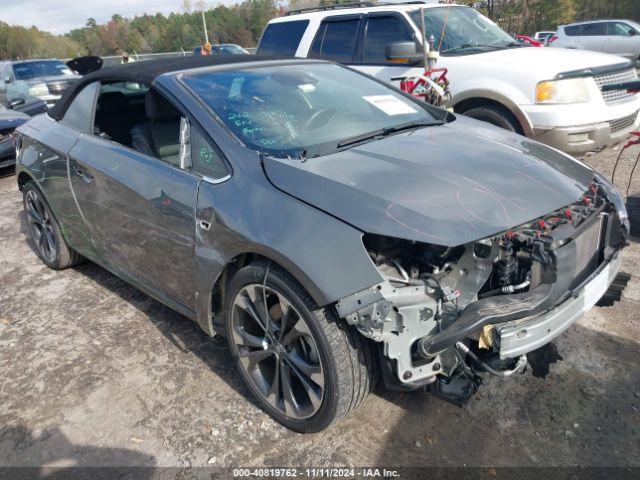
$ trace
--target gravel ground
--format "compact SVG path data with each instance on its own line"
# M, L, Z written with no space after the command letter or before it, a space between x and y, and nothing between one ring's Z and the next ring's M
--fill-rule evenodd
M256 406L231 364L224 339L206 337L195 325L92 263L59 272L48 270L36 257L28 242L20 195L12 172L4 172L0 187L0 466L177 466L186 471L195 466L486 466L601 466L640 467L640 239L636 238L624 254L623 271L633 275L621 301L611 308L594 308L555 342L564 361L554 364L546 379L527 374L508 381L490 379L468 405L461 409L422 392L403 394L377 390L356 414L322 434L300 435L282 428ZM586 157L586 161L609 175L618 151L610 150ZM627 177L635 156L622 159L619 178Z

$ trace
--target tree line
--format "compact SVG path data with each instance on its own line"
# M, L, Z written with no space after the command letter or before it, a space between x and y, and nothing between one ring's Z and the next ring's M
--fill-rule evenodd
M481 1L466 1L465 3L473 6L494 20L507 32L514 33L530 34L542 30L555 30L560 25L577 21L610 18L624 18L639 21L640 17L640 0L483 0Z
M245 0L234 6L219 5L209 9L205 0L176 0L177 13L166 15L159 13L126 18L116 13L107 23L99 24L91 17L84 26L63 35L54 35L34 27L22 27L0 22L0 58L66 58L88 54L101 56L128 53L152 53L184 50L190 51L204 42L201 12L204 6L209 40L213 43L235 43L246 47L255 46L265 25L270 19L282 14L289 8L304 8L333 2L329 0L290 0L286 9L278 0ZM507 32L530 34L539 30L554 30L558 25L574 21L601 18L626 18L640 20L640 0L457 0L476 8L494 20ZM337 0L342 4L348 0Z

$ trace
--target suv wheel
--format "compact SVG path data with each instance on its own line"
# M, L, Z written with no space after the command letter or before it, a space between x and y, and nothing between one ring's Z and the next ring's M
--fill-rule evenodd
M333 422L348 415L363 402L373 386L373 358L370 346L355 330L339 321L330 308L318 308L305 290L283 268L261 261L242 268L232 279L228 289L225 320L228 341L232 355L246 384L265 410L275 419L290 429L300 432L317 432L327 427Z
M522 129L518 121L512 113L505 108L497 106L490 105L486 106L475 107L461 113L475 119L487 122L491 124L516 133L522 133Z
M76 252L69 248L61 233L59 226L43 196L33 181L28 181L23 188L23 202L30 234L35 246L36 251L41 260L49 267L56 270L64 269L78 263L82 258Z

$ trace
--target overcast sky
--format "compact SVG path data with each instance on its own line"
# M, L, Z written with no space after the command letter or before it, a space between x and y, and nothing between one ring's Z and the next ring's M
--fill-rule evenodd
M173 12L182 12L183 0L0 0L0 21L27 27L34 25L40 29L58 34L65 33L75 28L79 28L85 25L87 19L91 17L96 19L100 23L106 23L114 12L126 17L131 17L145 13L154 14L158 12L166 14ZM212 7L220 3L228 5L235 4L239 0L210 0L205 3Z

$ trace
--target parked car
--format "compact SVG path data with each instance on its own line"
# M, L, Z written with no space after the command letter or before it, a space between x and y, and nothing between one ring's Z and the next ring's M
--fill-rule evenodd
M26 122L33 115L44 113L47 109L46 105L42 100L32 98L28 99L15 99L6 107L0 104L0 168L4 168L15 164L16 151L15 140L15 129Z
M561 48L565 48L595 51L623 56L633 60L640 60L640 25L630 20L600 20L561 25L550 41L550 46Z
M539 41L546 45L548 39L552 37L555 33L555 31L539 31L541 32L536 32L534 36L534 39Z
M428 35L433 35L441 55L437 66L447 68L453 106L456 111L527 136L572 154L580 154L619 142L639 125L640 97L622 91L604 94L599 90L603 85L623 79L636 79L637 75L634 64L622 58L598 53L531 48L521 45L489 19L469 7L433 4L421 5L412 3L355 8L344 8L334 4L310 11L294 11L287 15L270 21L263 33L258 46L258 53L265 54L315 58L337 61L397 85L402 78L419 76L422 72L420 46L420 8L424 9L424 19Z
M46 102L47 106L52 106L60 97L69 84L78 78L65 63L59 60L44 59L46 60L32 60L0 62L0 103L5 104L13 99L20 98L36 97Z
M247 50L236 44L219 44L217 45L212 45L212 52L214 53L240 55L248 55L249 53Z
M539 41L528 36L519 34L514 36L515 39L521 43L522 43L529 46L536 47L541 47L545 46L545 45L543 41Z
M5 109L4 107L0 105L0 168L2 168L13 165L15 163L16 151L14 139L14 132L16 128L26 122L30 118L29 115L23 113Z
M247 50L236 44L218 44L216 45L212 45L212 54L218 54L241 55L246 55L250 54ZM193 53L197 56L201 55L202 48L203 47L199 46L194 48Z
M603 176L571 157L529 139L422 103L375 79L333 63L305 60L248 60L239 56L169 58L104 69L80 79L46 116L35 117L19 129L17 174L32 240L43 263L56 270L89 258L197 323L208 333L226 334L231 354L251 392L272 417L296 431L319 431L362 404L380 374L388 388L411 390L429 385L442 396L462 402L472 394L483 370L507 377L526 366L526 355L556 337L599 300L618 273L629 221L621 197ZM143 104L123 87L132 81L147 86Z

